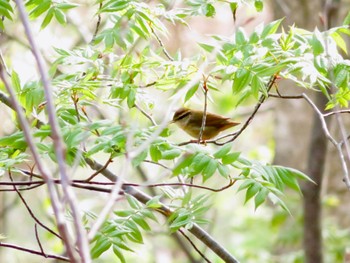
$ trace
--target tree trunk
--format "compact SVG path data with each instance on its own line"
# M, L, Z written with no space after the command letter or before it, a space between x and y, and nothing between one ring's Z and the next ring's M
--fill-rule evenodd
M324 172L327 149L327 139L323 132L321 123L318 115L314 114L313 119L313 126L311 132L311 140L309 148L307 168L307 173L315 183L315 184L308 182L303 184L302 188L304 199L303 207L304 209L304 240L305 262L310 263L323 263L322 244L322 232L321 219L322 211L321 198L322 180ZM319 109L323 109L327 101L326 97L320 93L316 97L315 104Z

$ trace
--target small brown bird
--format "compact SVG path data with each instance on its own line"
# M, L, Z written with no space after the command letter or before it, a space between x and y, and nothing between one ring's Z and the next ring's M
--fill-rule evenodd
M173 122L176 124L187 133L193 137L198 139L200 131L202 125L203 111L184 108L179 108L175 113L173 117ZM222 131L240 124L240 123L232 121L231 119L226 117L206 112L206 122L204 130L202 136L202 140L208 140L213 138L219 134Z

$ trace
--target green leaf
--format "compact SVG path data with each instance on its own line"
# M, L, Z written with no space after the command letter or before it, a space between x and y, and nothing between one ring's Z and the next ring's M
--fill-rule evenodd
M206 10L205 15L208 17L213 17L216 13L215 7L211 4L207 4L206 6Z
M114 254L118 257L121 262L122 263L126 263L126 261L121 250L117 245L113 245L113 250Z
M255 0L254 4L255 8L258 12L261 12L263 9L263 1L259 0Z
M9 12L13 13L13 9L9 1L7 0L1 0L0 3L0 7L4 8L4 9L9 11Z
M136 93L137 93L135 89L131 88L127 98L127 103L129 108L130 108L134 107L136 99Z
M222 158L222 163L226 165L227 164L231 164L235 162L239 157L241 153L239 152L233 152L235 153L231 153L226 155Z
M219 163L218 166L218 170L221 176L225 177L223 178L228 178L228 177L230 173L230 171L228 167L223 165Z
M57 2L56 7L62 10L66 10L74 8L80 5L78 4L69 3L65 2L61 2L63 3L58 3Z
M244 68L240 68L236 71L232 89L233 93L236 94L240 93L249 83L251 80L252 76L248 70Z
M251 184L247 190L246 194L245 203L246 203L254 196L260 191L261 187L258 183L255 183Z
M187 102L189 99L193 97L193 96L196 92L198 90L199 86L197 83L196 85L192 86L187 92L185 96L184 102Z
M111 246L111 242L107 239L105 238L101 238L97 240L95 244L91 250L91 255L93 259L94 259L98 258L101 254L108 250Z
M254 200L255 205L255 209L257 209L264 201L265 203L266 197L267 197L269 192L268 191L268 190L264 188L263 187L255 197Z
M162 151L162 159L168 160L172 160L181 155L182 151L178 149L169 149L171 150Z
M267 37L267 36L275 33L279 27L283 19L279 19L279 20L274 21L269 24L266 26L265 26L261 35L262 40L263 39Z
M12 17L9 10L1 6L0 7L0 15L4 16L10 20L12 21ZM1 22L2 20L2 19L0 20Z
M210 45L203 43L198 43L198 45L204 49L206 51L210 53L214 51L213 50L215 49L215 46Z
M54 9L52 8L50 8L43 21L41 25L41 29L44 29L51 21L53 17L54 13Z
M347 47L346 43L339 33L335 32L334 31L331 35L331 36L341 50L346 54L347 54Z
M232 147L232 143L228 143L230 144L226 144L222 147L216 152L212 155L217 159L220 159L224 157L231 149Z
M188 167L191 164L194 157L194 155L192 155L187 157L174 168L173 173L176 176L184 172L184 169Z
M126 197L127 201L131 208L132 207L134 209L139 210L137 209L142 209L142 206L137 199L130 195L126 195Z
M100 12L115 12L120 11L127 8L129 6L129 2L131 1L125 0L113 0L108 2L100 9L99 13Z
M19 93L21 90L21 86L19 77L17 73L13 70L11 76L12 85L16 92Z
M139 166L147 157L148 153L146 149L145 151L141 152L139 155L132 159L132 165L135 167Z
M242 45L246 43L247 41L248 40L246 35L245 34L245 33L242 28L238 28L238 29L235 35L235 40L237 45Z
M202 172L203 176L203 181L205 181L211 177L215 172L217 168L218 164L216 160L214 159L210 159L205 168Z
M346 26L350 25L350 11L349 11L343 22L343 25Z
M161 159L162 155L161 151L158 149L157 145L151 145L150 150L150 154L151 158L154 162L158 162Z
M29 17L32 19L36 18L49 9L51 5L51 0L45 0L30 12Z
M66 17L63 11L59 9L55 8L54 11L54 15L56 19L59 23L63 25L66 24Z
M315 30L315 31L310 42L314 55L319 55L323 53L325 49L323 43L323 41L322 36L318 30Z

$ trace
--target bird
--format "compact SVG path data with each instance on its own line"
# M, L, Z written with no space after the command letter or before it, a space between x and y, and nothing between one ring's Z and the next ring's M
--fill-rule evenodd
M193 137L199 139L199 136L202 125L203 111L199 110L195 110L187 108L182 107L177 110L176 111L173 117L172 122L178 126L188 134ZM202 134L202 140L206 141L211 139L217 136L221 132L227 129L235 126L240 124L239 122L235 122L229 118L219 115L207 112L206 117L205 127Z

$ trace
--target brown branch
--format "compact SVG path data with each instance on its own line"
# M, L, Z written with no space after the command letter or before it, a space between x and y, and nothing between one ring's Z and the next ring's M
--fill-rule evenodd
M207 262L211 263L211 261L201 252L190 238L185 234L183 230L179 229L178 231L180 232L185 239L187 239L187 240L200 256Z
M95 30L91 41L90 43L92 43L95 39L99 30L99 29L101 22L101 14L99 13L102 8L103 4L103 1L100 1L98 11L98 17Z
M202 122L199 134L198 142L196 143L200 144L202 142L202 138L204 130L206 125L207 109L207 102L208 94L207 81L208 77L205 77L203 74L203 82L204 100L204 107L203 111Z
M309 103L309 104L313 109L318 116L324 133L326 137L336 148L341 161L342 169L344 174L343 176L343 180L348 188L349 190L350 188L350 182L349 173L344 155L342 149L343 142L338 143L333 137L330 133L330 132L327 125L324 114L323 114L309 97L304 93L303 94L304 99Z
M124 183L124 185L138 187L153 187L172 186L186 186L190 187L197 188L214 192L220 192L227 189L233 185L236 181L231 179L229 183L225 186L218 189L216 189L199 185L187 183L163 183L155 184L145 185L130 183Z
M288 99L303 99L303 96L301 95L283 95L279 94L279 91L278 94L269 93L268 96L269 97L275 98Z
M46 226L36 217L31 209L20 192L18 190L16 186L17 185L13 185L14 190L15 190L22 202L26 208L28 212L35 222L50 233L59 238L60 239L62 239L60 235L59 235L48 227ZM9 172L9 177L12 182L13 182L13 179L10 170Z
M206 141L206 143L213 143L217 145L223 145L233 141L237 139L240 135L249 125L254 118L256 114L267 97L265 94L262 94L251 115L250 116L239 130L231 134L226 135L213 140ZM277 78L277 75L273 75L270 79L267 85L267 91L266 89L267 94L269 93ZM229 137L232 136L232 138L226 141L227 142L219 143L218 141L225 138Z
M82 223L80 211L78 206L78 202L74 193L70 187L70 179L67 173L65 161L63 142L58 123L51 84L49 80L48 71L45 66L43 59L40 53L36 42L34 39L29 23L29 19L24 6L23 0L15 0L17 7L25 32L33 53L40 74L45 96L47 103L47 108L49 123L51 127L51 135L53 142L55 153L62 182L63 193L71 209L75 231L76 231L77 245L79 249L79 254L83 262L90 262L91 259L88 241L86 236L86 232ZM75 256L74 246L70 245L65 247L69 252L71 258L74 262Z
M145 162L160 166L161 167L168 170L172 170L172 169L168 167L163 164L149 160L145 160L142 162Z
M163 52L167 58L171 61L175 61L174 60L168 52L165 47L162 41L155 31L154 30L152 26L153 25L150 25L151 31L155 37L157 41L161 47Z
M0 243L0 247L6 247L11 248L22 251L37 255L42 256L46 258L50 258L65 261L70 262L70 259L66 257L50 254L45 254L40 251L35 250L26 248L12 244L1 242Z
M71 244L70 237L67 227L63 212L62 206L60 201L51 176L46 167L42 162L41 158L36 147L30 128L30 126L24 115L22 108L19 103L13 90L10 86L4 73L3 66L4 65L0 64L0 76L4 84L4 85L10 96L10 101L12 107L17 114L18 118L20 124L25 138L29 148L32 153L33 158L46 183L47 183L48 191L52 204L53 209L57 223L58 228L67 249L67 253L72 260L75 259L75 253L73 250L73 245ZM21 14L25 12L24 7L22 1L19 0L17 4L20 9L22 10Z
M209 248L225 262L230 263L238 263L238 260L234 258L234 256L230 254L227 250L216 241L204 230L195 223L192 228L188 230L194 235ZM136 198L139 201L144 204L150 201L152 197L140 191L134 187L123 184L122 189L125 193L129 194ZM157 211L167 217L168 217L172 214L172 210L168 207L163 204L159 208L155 209ZM117 181L118 177L113 173L107 169L100 172L107 178L112 181ZM90 159L86 158L85 160L90 167L94 170L99 170L102 166L102 165Z
M345 109L347 110L341 110L333 111L328 113L324 113L323 116L326 117L339 114L346 113L350 113L350 109Z
M145 117L149 119L154 126L157 126L157 124L151 115L150 115L146 112L140 107L135 103L134 105Z
M89 177L85 180L87 182L91 181L94 177L101 173L103 170L107 168L109 164L113 161L112 157L110 157L101 169L95 172Z
M37 225L36 222L34 226L35 228L35 236L41 252L46 258L46 255L43 249L38 233Z

